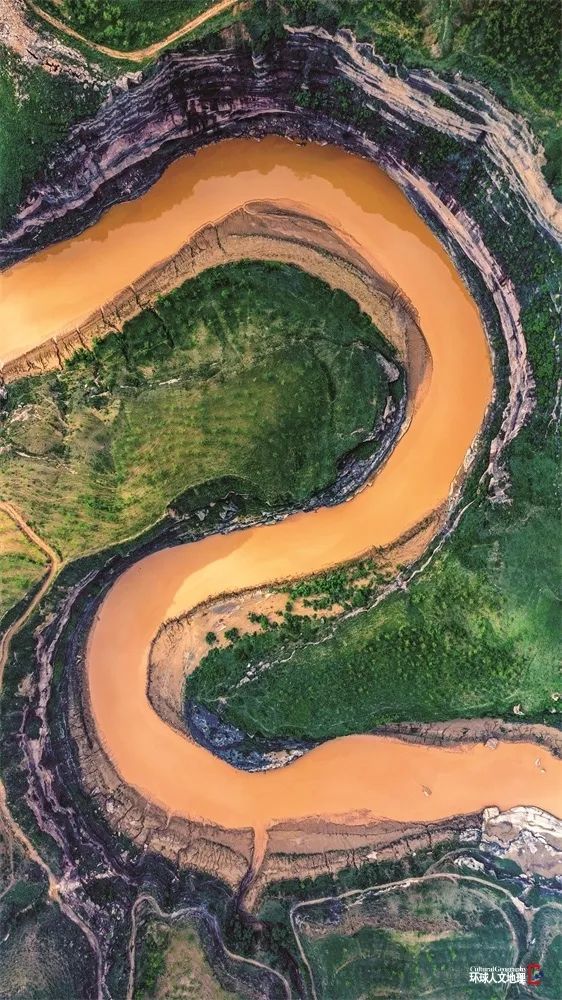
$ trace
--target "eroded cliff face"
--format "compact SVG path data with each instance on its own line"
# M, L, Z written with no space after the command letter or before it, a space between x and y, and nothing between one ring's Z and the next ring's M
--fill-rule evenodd
M154 306L158 298L209 268L242 259L271 260L294 263L352 297L380 329L384 330L405 366L411 381L421 382L429 358L414 309L397 286L376 273L353 247L343 233L294 209L261 202L248 202L245 206L219 221L200 230L172 256L157 264L73 329L60 334L13 360L5 363L0 372L5 383L59 368L78 350L91 348L95 342L113 332L120 331L128 320Z
M94 118L73 128L64 147L0 236L0 267L5 267L54 240L74 234L99 217L110 203L134 197L145 190L173 159L223 137L272 132L341 143L361 152L358 130L310 113L295 102L300 88L327 87L336 80L347 80L360 90L368 106L378 110L387 127L377 156L384 163L391 163L408 144L412 127L421 126L464 141L466 156L486 160L490 178L505 180L540 225L556 239L562 233L562 209L556 202L540 171L544 154L522 119L503 108L484 87L457 78L451 85L428 71L399 75L384 65L370 45L358 44L349 32L340 31L334 38L320 28L290 30L285 44L280 48L274 61L254 60L247 50L227 50L209 54L173 53L165 55L146 75L133 74L128 79L128 90L109 99ZM458 110L446 110L434 99L444 93Z
M129 79L129 89L108 101L95 118L72 129L67 143L0 237L0 267L7 267L49 243L81 231L114 202L136 197L156 179L174 158L220 138L273 133L336 143L379 162L403 187L459 257L473 262L497 309L509 359L509 393L490 455L489 474L497 496L502 494L501 454L506 443L515 436L533 406L533 390L515 290L487 247L484 234L459 203L455 176L428 180L409 158L411 136L420 126L461 140L466 163L485 161L491 184L504 183L529 215L552 236L560 233L560 219L540 172L540 153L523 123L503 109L481 88L458 80L450 85L424 72L399 78L344 32L333 38L319 30L292 32L274 64L254 63L249 52L166 55L146 76ZM47 716L53 681L54 659L81 587L85 593L93 578L85 576L37 636L38 676L31 682L18 736L9 745L24 758L27 787L25 797L42 831L52 835L63 853L64 891L84 913L84 918L109 938L112 931L79 887L79 869L85 854L128 892L136 891L140 863L111 842L107 830L116 828L149 856L160 854L179 867L193 867L222 876L232 888L243 883L252 867L253 845L250 831L225 831L196 824L185 828L126 796L119 778L108 765L90 730L88 717L74 687L62 733L52 743ZM378 830L350 831L310 827L303 850L295 852L295 829L278 826L271 831L268 851L252 891L251 904L267 882L284 876L319 874L378 857L395 857L454 836L485 837L507 849L520 838L521 823L511 816L505 829L488 817L469 817L434 825L380 824ZM6 380L57 366L76 348L87 345L153 301L153 297L204 266L225 261L225 243L238 253L254 239L256 254L265 252L264 232L248 231L246 216L243 231L208 228L156 273L150 272L76 331L4 370ZM359 126L298 106L294 97L304 87L325 88L341 78L354 84L385 125L384 133L366 135ZM65 798L64 773L74 763L58 760L52 750L75 741L85 784L99 817L81 816L76 803ZM440 732L400 731L401 736L448 743L452 731L447 724ZM41 724L40 737L25 736L26 719L35 716ZM434 101L435 93L447 94L459 109L448 112ZM512 738L505 728L499 732L486 724L482 738ZM67 664L80 665L78 644L70 647ZM542 733L532 735L554 749L551 735ZM171 880L155 869L154 882ZM355 298L360 297L361 276L356 276ZM460 723L453 740L465 737Z

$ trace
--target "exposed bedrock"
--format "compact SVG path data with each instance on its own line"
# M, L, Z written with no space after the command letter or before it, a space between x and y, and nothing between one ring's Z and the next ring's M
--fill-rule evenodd
M201 229L172 256L156 264L75 328L61 333L38 347L4 364L0 373L5 382L59 368L78 350L91 348L94 342L123 327L125 322L156 303L158 298L209 268L241 259L271 260L293 263L351 296L383 332L407 370L410 387L416 386L421 382L430 359L415 311L395 283L380 275L366 262L348 235L288 205L249 201L244 207Z
M523 121L503 109L485 89L458 79L449 84L429 73L411 73L404 79L383 66L370 47L357 44L348 32L340 32L333 38L320 28L290 32L274 63L254 60L247 48L206 54L167 53L152 69L129 80L129 90L109 99L94 118L78 124L0 237L0 269L55 241L75 234L94 222L110 204L139 196L177 156L223 138L277 133L299 140L329 141L377 162L395 179L456 256L477 268L499 314L509 360L509 394L501 424L491 445L488 471L492 495L501 500L505 495L506 479L501 454L533 410L533 384L514 286L487 248L482 232L457 202L455 172L430 184L409 160L411 137L423 129L452 136L462 142L463 160L478 167L484 162L491 190L505 185L521 206L549 235L557 236L560 225L556 205L540 171L541 152ZM378 116L379 128L366 134L353 124L298 106L296 96L308 87L323 91L342 79L356 87L362 105ZM35 355L36 365L56 363L51 343L43 356ZM456 112L444 109L433 98L444 93L456 104ZM97 321L92 317L91 335L96 335Z
M540 172L540 155L524 123L500 107L483 89L458 80L449 85L430 74L416 73L402 80L386 70L368 49L343 32L334 39L322 31L292 32L276 66L254 65L249 53L168 54L143 78L131 80L129 90L108 101L93 120L78 125L0 238L0 267L6 267L54 241L78 232L96 220L111 203L139 196L175 157L221 138L275 133L335 143L379 162L407 193L457 255L473 264L497 310L509 360L509 387L499 429L490 449L489 472L496 495L502 495L501 453L533 408L533 386L514 287L489 251L483 233L446 188L429 182L406 160L406 137L421 126L461 138L467 159L487 161L490 178L500 177L543 231L554 237L561 229L553 201ZM253 831L232 831L167 816L147 803L122 782L98 743L83 693L83 650L71 646L69 655L61 651L63 631L76 631L75 594L69 593L63 606L37 640L38 668L25 712L41 721L40 734L27 737L24 718L13 754L23 756L27 782L25 796L42 831L52 835L63 850L67 891L78 882L79 867L94 857L98 867L135 884L136 874L114 832L121 833L149 857L159 854L181 868L212 872L234 888L244 883L253 863ZM270 829L267 849L247 902L249 906L267 882L286 876L320 874L376 858L394 857L462 835L478 844L483 820L480 814L431 824L378 823L376 827L352 829L310 821L305 830L285 823ZM274 239L260 229L263 212L245 208L242 229L224 229L227 220L203 230L175 259L152 271L91 320L91 328L76 330L4 373L14 378L59 365L65 356L110 329L120 329L125 319L182 278L206 266L249 254L265 257ZM384 144L354 127L295 106L295 94L303 83L323 87L342 77L354 82L387 125ZM356 286L346 288L360 303L367 287L361 266L333 245L321 251L300 233L298 250L325 280L337 282L328 272L338 257L340 273ZM487 840L511 850L521 840L515 817L505 821L490 815L486 832ZM269 214L269 225L276 225L275 252L289 248L294 259L295 246L283 225L298 225L294 216ZM95 823L77 798L65 797L65 770L82 783L96 807ZM55 739L47 714L54 688L65 711L60 733ZM403 736L448 741L449 723L441 733L401 732ZM459 112L443 110L432 97L440 91L455 100ZM53 680L55 653L65 659L64 680ZM381 300L399 299L394 290L376 288ZM80 779L74 770L73 744L79 761ZM95 610L82 611L88 628ZM103 818L103 838L99 833L97 811ZM327 235L316 226L317 241ZM65 684L72 690L67 705ZM117 558L112 573L122 569ZM159 545L172 543L162 535Z
M556 880L559 887L562 887L562 821L539 809L525 806L519 806L503 812L495 807L491 807L483 811L480 843L481 849L493 855L512 860L525 872Z

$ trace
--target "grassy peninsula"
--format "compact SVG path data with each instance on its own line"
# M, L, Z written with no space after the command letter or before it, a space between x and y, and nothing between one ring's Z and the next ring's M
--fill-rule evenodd
M352 299L288 264L242 262L208 271L158 301L156 306L128 322L123 332L99 341L92 352L80 351L61 370L9 384L0 426L0 489L22 512L27 520L68 560L137 534L163 515L167 507L190 488L206 484L209 503L213 498L213 483L226 477L238 479L241 490L261 508L302 501L335 479L338 459L366 439L385 403L387 387L376 353L391 350Z

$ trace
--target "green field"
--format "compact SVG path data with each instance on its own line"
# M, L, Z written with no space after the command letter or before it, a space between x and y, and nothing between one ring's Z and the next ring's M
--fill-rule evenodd
M82 933L47 896L47 880L40 867L29 859L19 844L5 828L0 817L0 997L4 1000L58 1000L62 997L74 998L82 995L83 984L94 973L94 963L87 943Z
M222 988L206 959L196 930L189 925L169 926L162 922L152 922L137 943L137 953L134 1000L236 1000L236 995Z
M386 397L386 384L376 357L377 349L392 352L353 301L293 267L263 263L242 263L211 270L188 282L126 325L124 332L99 341L93 352L75 354L62 371L10 384L0 431L0 492L16 504L40 534L57 547L65 558L77 557L138 533L162 516L169 504L192 487L211 483L224 477L237 477L244 492L265 507L300 501L334 480L339 457L357 446L370 431Z
M542 968L544 978L541 984L541 996L546 1000L558 1000L562 978L562 908L558 902L547 903L538 910L533 919L532 932L535 944L529 956L529 960L539 962Z
M31 587L39 581L47 568L44 554L30 541L4 512L0 510L0 622L7 611L27 594Z
M499 1000L507 995L507 986L486 986L470 983L470 966L510 967L518 964L517 914L509 899L484 884L478 886L465 879L450 881L443 877L412 885L347 897L338 908L337 923L333 917L333 907L321 903L299 908L299 936L309 962L318 996L326 1000L372 1000L396 996L404 1000L418 1000L422 996L438 1000L471 1000L485 996L487 1000Z

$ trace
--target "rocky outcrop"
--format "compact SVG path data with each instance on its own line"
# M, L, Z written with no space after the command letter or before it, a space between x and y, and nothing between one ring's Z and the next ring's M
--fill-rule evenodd
M495 856L513 861L528 875L538 875L548 879L556 879L562 888L562 821L536 807L520 806L501 813L497 807L491 807L483 811L480 845L482 850Z
M544 152L522 117L509 111L482 85L465 79L458 73L451 84L430 71L397 72L382 61L371 44L357 42L350 31L340 30L334 39L323 29L312 27L289 31L294 39L309 38L332 52L340 76L359 87L366 97L384 106L385 113L404 124L414 122L480 147L499 175L507 180L511 188L524 202L530 214L555 240L562 238L562 207L555 199L542 174L541 166L545 161ZM443 107L438 98L444 95L450 107Z
M152 308L160 297L208 268L243 259L271 260L292 263L321 278L334 288L346 291L381 329L404 363L410 384L421 382L429 357L415 310L395 284L375 272L355 248L346 234L293 208L261 202L248 202L245 206L219 221L200 230L172 256L157 264L75 328L6 363L0 371L5 383L59 368L77 351L91 348L95 342L113 332L121 330L126 322L146 309Z
M538 723L510 722L495 718L477 718L475 719L458 719L450 721L429 723L409 722L387 724L374 729L373 734L398 737L402 740L429 745L444 746L478 742L489 744L493 749L494 741L533 742L549 751L556 757L562 757L562 733L559 729Z

